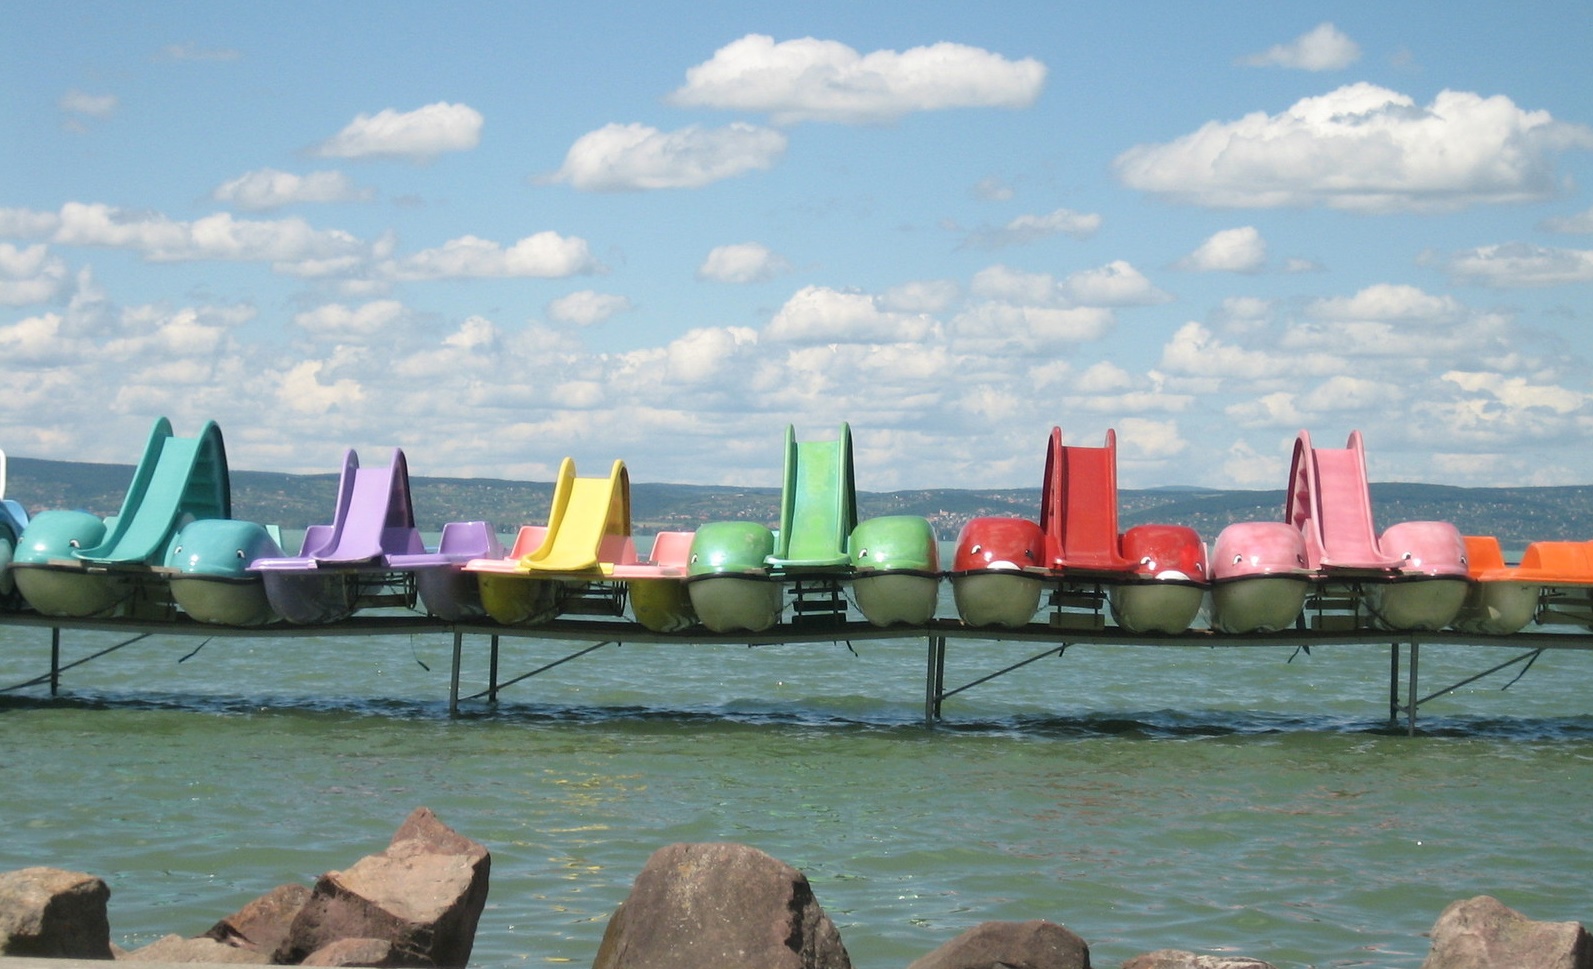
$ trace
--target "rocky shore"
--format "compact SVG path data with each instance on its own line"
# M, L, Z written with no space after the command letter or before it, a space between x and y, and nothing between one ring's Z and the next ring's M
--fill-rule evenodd
M91 875L40 867L0 873L0 967L42 960L114 960L166 965L230 964L401 967L462 967L468 964L477 925L489 892L490 852L451 829L426 808L416 808L397 830L387 847L309 885L282 885L224 918L198 937L171 935L129 952L110 943L107 883ZM754 848L735 843L665 845L652 855L608 924L592 969L852 969L843 941L800 871ZM1453 902L1437 917L1423 969L1593 969L1593 943L1580 922L1536 922L1487 895ZM1056 921L1035 920L979 924L911 963L906 969L1091 969L1085 939ZM1160 949L1131 958L1121 969L1275 969L1260 959Z

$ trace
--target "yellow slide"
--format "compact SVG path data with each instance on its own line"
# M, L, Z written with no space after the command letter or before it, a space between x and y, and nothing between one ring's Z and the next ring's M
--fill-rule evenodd
M628 473L623 462L616 460L608 478L576 477L574 461L567 457L562 461L555 487L546 538L535 550L519 558L519 569L534 573L588 574L597 577L611 575L615 563L625 561L631 533L630 501Z

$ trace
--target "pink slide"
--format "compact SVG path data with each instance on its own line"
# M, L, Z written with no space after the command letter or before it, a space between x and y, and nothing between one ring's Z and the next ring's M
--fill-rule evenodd
M1374 528L1361 432L1352 430L1345 449L1313 448L1308 432L1302 430L1296 439L1284 512L1289 523L1301 529L1305 539L1309 569L1343 569L1393 571L1401 568L1401 560L1383 555Z

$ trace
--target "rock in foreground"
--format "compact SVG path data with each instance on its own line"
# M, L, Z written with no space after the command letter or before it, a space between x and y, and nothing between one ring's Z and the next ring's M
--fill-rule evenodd
M1089 948L1083 939L1064 926L1045 920L1032 920L1023 922L985 922L970 929L910 965L908 969L994 969L999 966L1017 969L1090 969Z
M277 963L298 963L335 941L355 939L384 940L392 947L385 965L462 967L468 962L479 917L486 903L491 858L485 847L449 829L429 809L419 808L403 823L384 852L365 857L346 870L321 876L274 955Z
M85 874L44 867L32 867L0 874L0 956L94 959L112 960L107 907L110 892L104 880Z
M760 969L850 969L851 964L838 932L818 903L804 874L756 849L738 843L673 844L654 852L638 875L630 894L610 918L593 969L702 969L706 967L756 966Z
M1533 921L1488 895L1450 903L1438 918L1431 932L1431 949L1421 969L1593 969L1593 943L1580 923Z

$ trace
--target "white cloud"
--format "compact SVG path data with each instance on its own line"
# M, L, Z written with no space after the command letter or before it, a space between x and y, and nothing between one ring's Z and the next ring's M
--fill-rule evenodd
M600 272L604 268L591 254L586 240L576 237L566 237L551 231L545 231L521 239L507 249L493 241L467 236L448 241L444 245L382 264L381 269L385 275L398 280L531 277L536 278L556 278Z
M1552 157L1561 150L1593 148L1593 128L1555 120L1548 112L1520 110L1508 97L1444 90L1424 109L1404 94L1359 82L1321 96L1302 99L1277 116L1257 112L1233 122L1209 122L1196 131L1166 144L1137 145L1114 160L1115 173L1126 185L1182 202L1215 207L1322 206L1371 212L1452 210L1475 204L1529 201L1551 197L1560 189Z
M64 290L68 274L65 262L58 257L51 255L45 245L39 244L20 249L10 243L0 243L0 305L19 306L49 302Z
M970 234L965 244L980 248L1000 248L1008 246L1030 244L1058 234L1063 234L1076 239L1088 238L1098 231L1102 223L1100 214L1078 212L1065 208L1041 215L1025 214L1015 218L1002 227L981 229Z
M1329 297L1313 300L1306 307L1306 315L1318 319L1349 321L1371 320L1425 322L1439 324L1452 322L1460 318L1466 309L1455 297L1430 295L1417 287L1401 284L1374 284L1363 289L1351 297Z
M1570 216L1556 217L1544 220L1540 225L1543 230L1560 233L1577 234L1593 233L1593 207L1585 211Z
M1116 260L1097 269L1080 271L1069 275L1062 283L1060 289L1063 296L1074 304L1096 306L1124 306L1153 305L1171 301L1173 297L1155 286L1131 264L1123 260Z
M1218 231L1176 264L1176 268L1204 272L1223 271L1243 273L1256 273L1265 267L1267 256L1267 244L1253 225Z
M717 181L772 167L787 149L787 136L777 131L740 122L714 129L692 126L672 132L662 132L645 124L610 124L582 136L570 147L562 167L543 181L563 183L585 191L623 191L701 187Z
M213 200L232 204L242 209L253 211L269 210L296 203L317 203L367 201L373 197L372 191L359 189L343 173L336 171L313 172L302 176L269 168L265 168L244 174L217 187L212 193Z
M484 120L480 113L467 105L439 102L408 112L400 112L390 108L373 115L360 114L336 135L317 146L313 153L321 156L347 158L396 157L424 161L446 152L472 150L479 144Z
M166 45L155 57L154 60L175 61L234 61L242 58L242 53L236 49L226 48L201 48L192 43Z
M358 381L351 378L342 378L329 383L322 383L319 378L325 364L317 360L306 360L277 375L278 389L276 394L278 401L293 411L302 414L323 415L334 409L356 405L365 399L365 393Z
M296 314L293 320L297 325L315 335L330 337L334 339L350 337L371 337L386 329L403 316L405 307L397 300L377 300L355 307L338 304L329 304Z
M1344 68L1359 59L1361 52L1358 45L1329 22L1324 22L1287 44L1276 45L1261 53L1240 58L1241 65L1265 67L1272 66L1315 71L1336 70Z
M891 288L882 295L881 304L887 308L904 312L925 313L939 313L953 304L960 295L958 284L950 280L923 280L902 284Z
M768 340L807 343L823 343L916 342L924 340L934 332L932 321L927 316L882 310L875 298L867 294L842 292L822 286L808 286L797 292L777 311L763 333Z
M74 89L67 92L59 98L58 105L61 110L70 114L79 115L97 119L104 119L114 113L119 104L119 99L114 95L93 95Z
M224 212L187 222L175 221L159 214L127 211L102 204L65 203L57 214L20 211L0 212L0 234L8 234L7 229L25 230L41 236L58 245L76 245L129 250L153 262L212 260L273 262L285 271L301 261L361 257L368 248L350 234L337 230L317 230L300 218L269 221L239 220Z
M966 107L1027 108L1038 96L1046 77L1046 66L1029 57L1015 62L980 48L944 42L902 51L882 50L863 55L841 42L804 38L776 43L771 36L750 34L719 49L710 60L687 70L686 83L669 96L670 103L685 107L705 107L766 113L778 124L814 121L853 123L884 123L913 112Z
M711 250L696 272L697 279L729 283L748 283L763 282L790 271L791 264L782 256L760 243L751 242L718 246Z
M1442 255L1427 252L1421 258L1422 263L1441 266L1456 282L1496 287L1538 287L1593 282L1593 251L1539 246L1534 244L1514 242L1480 247Z
M1499 373L1450 371L1442 375L1442 379L1474 394L1486 394L1512 409L1540 409L1561 415L1571 414L1585 407L1589 396L1556 385L1536 384L1523 377L1510 377Z
M995 357L1062 351L1103 338L1115 326L1115 317L1110 309L1101 307L1062 307L1018 304L993 300L967 307L951 320L949 330L955 351Z
M629 311L633 308L630 298L621 295L599 293L592 290L581 290L555 299L548 304L548 317L559 322L572 323L584 327L600 323L620 313Z

